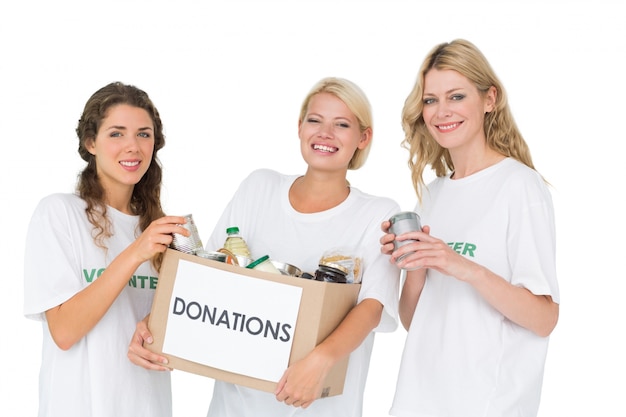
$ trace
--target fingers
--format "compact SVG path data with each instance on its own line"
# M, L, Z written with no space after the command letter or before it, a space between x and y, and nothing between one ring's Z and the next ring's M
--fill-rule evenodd
M165 366L168 362L167 358L151 351L144 347L144 343L149 344L153 344L153 338L147 326L148 316L138 323L130 343L127 355L128 359L133 363L146 369L155 370L172 370Z
M277 401L282 402L286 405L292 406L298 408L306 408L315 401L318 396L316 396L316 388L309 385L300 388L292 387L287 387L287 380L284 375L282 379L279 382L275 394Z
M286 405L289 405L298 408L306 408L314 401L306 401L296 400L292 402L291 402L289 398L288 398L283 401Z
M172 369L165 366L168 362L167 358L151 351L151 350L144 348L139 337L133 336L133 340L128 348L128 359L137 366L155 371L168 371Z
M173 240L174 233L188 237L192 233L183 226L187 220L180 216L164 216L153 221L143 232L134 243L134 247L139 258L143 261L150 259L159 253L163 253L169 247Z

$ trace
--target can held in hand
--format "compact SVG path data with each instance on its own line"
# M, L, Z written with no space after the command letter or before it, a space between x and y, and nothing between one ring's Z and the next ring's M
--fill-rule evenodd
M421 231L420 216L414 212L408 211L398 213L391 217L389 220L391 224L389 230L389 232L398 236L405 233L415 231ZM396 250L404 245L416 242L416 240L408 239L409 240L400 241L394 240L394 250ZM401 256L396 261L400 261L411 253L408 253Z
M170 247L179 251L190 254L194 254L198 251L203 249L203 245L199 235L198 230L191 214L183 216L186 220L185 224L179 225L190 231L190 236L188 237L175 233L173 235L173 239Z

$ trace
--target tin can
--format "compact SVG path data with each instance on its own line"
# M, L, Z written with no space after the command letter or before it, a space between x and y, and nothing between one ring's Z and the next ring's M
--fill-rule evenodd
M183 216L186 220L185 224L179 225L190 231L190 236L187 237L177 233L173 233L173 239L170 247L179 251L190 254L195 254L199 250L203 250L203 245L199 235L198 230L193 219L192 214Z
M214 251L207 251L203 249L202 249L195 251L195 255L196 255L203 258L208 259L214 260L219 262L228 263L227 261L228 255L220 252Z
M396 214L389 219L390 224L389 232L397 236L408 232L417 231L421 231L420 216L414 212L408 211L406 212L401 212ZM416 240L409 239L409 240L400 241L394 240L394 250L411 243L416 242ZM410 254L410 252L399 257L396 261L400 261Z

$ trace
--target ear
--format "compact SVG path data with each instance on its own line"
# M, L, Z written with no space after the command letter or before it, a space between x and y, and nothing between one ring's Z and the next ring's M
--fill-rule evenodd
M368 128L364 130L361 134L361 138L360 139L357 148L360 149L364 149L369 144L371 140L373 135L372 129L373 128L369 127Z
M91 154L95 156L96 153L95 148L95 139L91 138L87 139L86 138L84 145L86 150Z
M495 87L496 86L491 86L488 90L485 95L484 108L484 113L489 113L491 112L495 109L497 96L497 91Z

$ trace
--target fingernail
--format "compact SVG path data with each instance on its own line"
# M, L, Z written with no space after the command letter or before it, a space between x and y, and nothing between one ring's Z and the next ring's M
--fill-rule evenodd
M153 343L153 339L152 337L148 337L146 340L146 341L148 344L152 344Z

